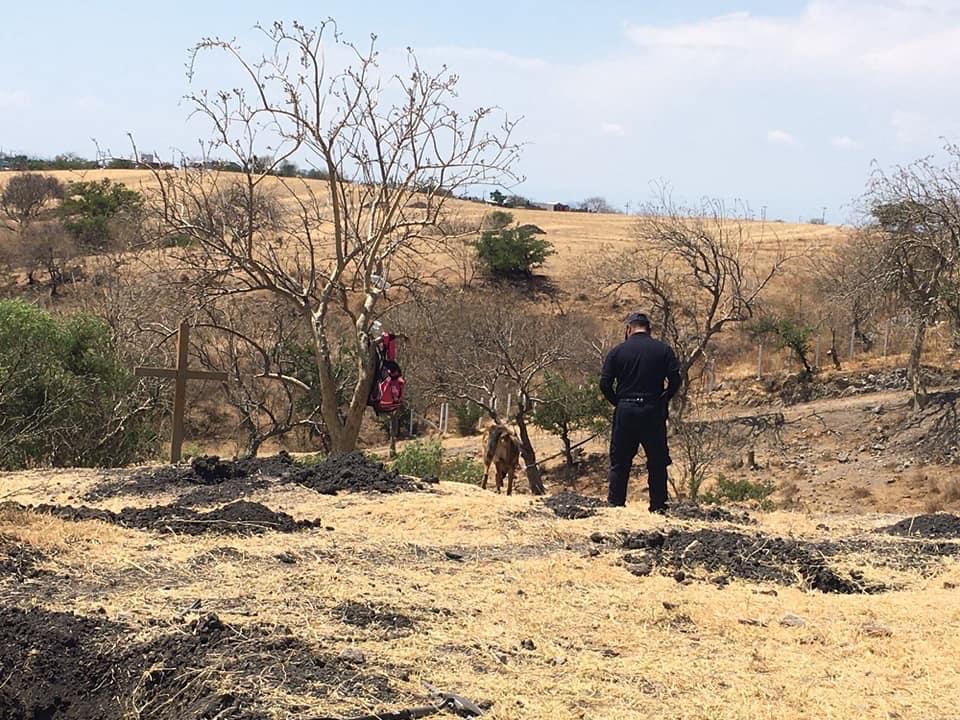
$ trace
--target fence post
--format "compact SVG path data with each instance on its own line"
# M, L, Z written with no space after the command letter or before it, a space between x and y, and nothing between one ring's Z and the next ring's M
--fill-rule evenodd
M762 343L758 343L757 375L758 379L763 377L763 347Z
M854 354L855 336L856 330L855 326L852 326L850 338L849 347L848 359L852 360Z
M890 322L888 319L886 322L884 335L883 348L883 356L886 357L888 353L889 340L890 330Z
M816 338L815 351L814 368L820 368L821 346L821 338L819 333Z
M411 408L409 416L409 436L412 437L414 436L414 417L415 413Z
M448 426L448 414L449 408L448 403L445 402L441 404L440 411L440 415L439 428L441 433L446 433Z

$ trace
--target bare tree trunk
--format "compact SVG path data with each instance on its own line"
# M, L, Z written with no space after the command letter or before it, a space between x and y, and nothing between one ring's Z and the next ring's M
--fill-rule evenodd
M566 464L568 468L574 468L575 462L572 451L572 444L569 436L569 432L565 427L559 435L563 444L563 450Z
M525 420L525 410L522 405L516 416L517 425L521 442L521 452L525 465L525 470L527 477L530 490L533 495L541 495L545 494L545 489L543 483L539 466L536 460L536 454L531 442Z
M245 457L251 458L255 458L264 439L263 437L252 433L248 438L244 452Z
M907 371L907 376L910 387L913 394L914 410L919 410L926 404L926 388L923 382L921 366L922 354L927 326L926 320L919 320L915 328Z

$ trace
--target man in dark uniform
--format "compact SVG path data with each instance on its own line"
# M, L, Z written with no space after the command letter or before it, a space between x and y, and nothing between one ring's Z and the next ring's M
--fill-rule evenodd
M611 440L608 503L615 506L625 506L628 480L633 460L642 444L647 460L650 512L662 512L666 509L668 452L666 426L669 402L678 390L681 380L678 361L674 352L668 345L650 336L651 323L645 314L634 311L626 319L626 339L607 354L600 377L600 387L605 397L615 408Z

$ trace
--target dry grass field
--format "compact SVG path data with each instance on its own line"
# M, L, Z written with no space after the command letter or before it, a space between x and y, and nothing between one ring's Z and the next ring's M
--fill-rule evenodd
M539 501L524 496L500 497L466 485L441 484L428 493L324 496L292 485L263 488L247 498L302 519L320 518L324 527L290 534L271 532L250 537L130 530L96 521L74 522L11 508L0 511L0 536L40 554L33 573L0 577L5 602L119 623L118 647L196 631L196 617L211 612L237 636L263 640L256 672L238 670L212 646L202 667L178 665L180 701L214 693L247 699L240 717L298 718L349 717L424 704L423 682L491 705L486 717L507 719L604 718L958 718L960 632L960 571L955 540L933 544L871 533L895 517L783 513L758 514L756 526L649 516L640 503L577 520L559 519ZM776 537L851 545L828 559L837 574L889 589L871 594L835 594L811 589L803 565L784 565L795 579L760 583L731 577L727 585L693 559L672 566L660 558L646 574L630 572L638 561L614 542L617 531L672 530L740 535L756 555ZM23 503L74 502L104 477L96 471L22 473L0 477L5 496ZM144 687L115 699L115 709L140 703L145 717L168 717ZM335 682L303 681L318 656L349 667ZM0 685L21 687L29 667L2 666ZM174 496L122 497L125 504L166 504ZM299 650L271 650L277 637L295 637ZM43 632L35 628L20 640L30 645ZM120 509L116 497L102 506ZM775 552L762 563L778 564Z
M615 252L634 243L632 236L637 220L635 216L523 209L510 211L519 224L534 223L547 232L546 236L555 246L556 254L549 258L542 271L564 289L571 290L583 286L585 261L592 259L602 250ZM761 265L769 262L779 251L790 256L799 256L836 242L845 235L840 227L796 223L747 221L744 226L748 238L747 249L755 254ZM87 171L58 171L49 173L64 182L83 180L97 181L106 178L123 183L133 189L148 192L156 186L152 172L144 170L91 170ZM478 222L485 214L498 208L492 205L454 200L447 206L455 216ZM303 181L321 191L321 181ZM290 184L295 188L300 180Z

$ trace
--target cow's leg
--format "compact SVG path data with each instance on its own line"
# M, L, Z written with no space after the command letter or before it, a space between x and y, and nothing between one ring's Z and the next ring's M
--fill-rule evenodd
M507 492L508 496L512 495L516 466L512 466L509 471L508 475Z
M487 487L488 478L490 466L490 463L485 457L484 462L485 471L484 473L481 485L481 488L485 490Z
M499 465L496 468L496 493L500 495L502 488L502 482L504 474L502 470Z

